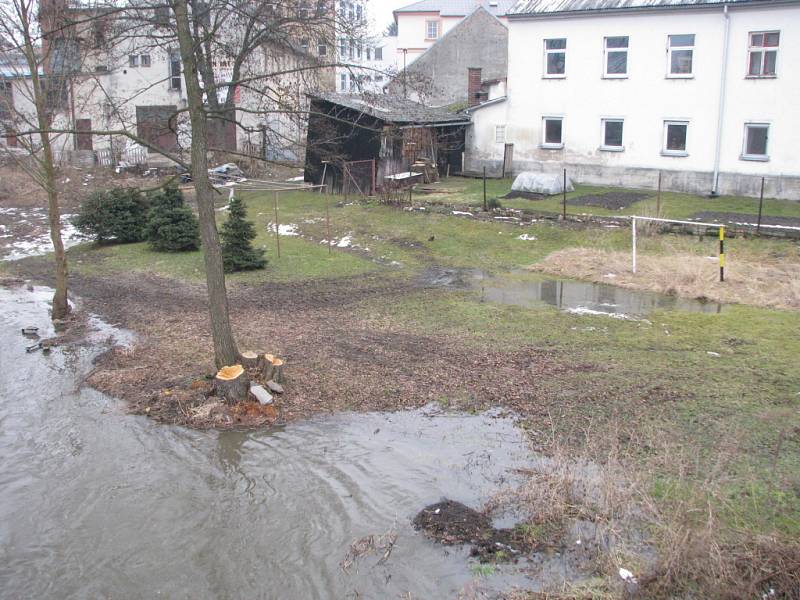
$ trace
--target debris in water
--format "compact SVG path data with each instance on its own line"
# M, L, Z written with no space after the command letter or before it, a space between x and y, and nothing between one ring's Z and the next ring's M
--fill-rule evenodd
M382 565L388 560L391 554L397 538L397 533L394 526L388 531L381 535L369 535L356 540L352 543L348 552L343 560L340 564L341 569L346 573L356 563L359 558L378 552L383 553L374 566Z

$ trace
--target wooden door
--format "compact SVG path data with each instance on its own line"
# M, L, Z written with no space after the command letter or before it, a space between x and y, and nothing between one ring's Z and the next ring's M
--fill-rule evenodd
M75 124L77 133L76 134L76 150L93 150L93 143L91 131L92 127L91 123L91 119L76 119Z
M513 169L513 144L505 144L504 150L503 171L502 176L505 177L511 174Z

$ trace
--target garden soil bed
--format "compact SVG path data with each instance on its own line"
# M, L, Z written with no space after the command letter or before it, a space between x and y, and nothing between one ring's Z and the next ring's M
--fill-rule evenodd
M709 211L703 211L692 214L691 220L737 224L751 224L755 226L758 220L757 215L753 214ZM761 221L762 225L800 227L800 218L794 217L762 216Z
M578 206L600 207L609 210L620 210L629 207L635 203L648 198L653 194L642 192L609 192L602 194L592 194L573 198L567 201L567 205Z

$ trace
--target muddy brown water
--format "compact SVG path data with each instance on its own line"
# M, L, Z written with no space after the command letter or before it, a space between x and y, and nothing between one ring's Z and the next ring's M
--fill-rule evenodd
M474 416L442 413L433 408L401 413L339 414L268 431L242 432L202 432L161 425L125 413L123 403L79 385L98 353L112 341L128 343L130 336L95 319L89 345L26 354L22 326L37 325L43 338L53 334L46 310L51 290L0 289L0 596L7 598L396 598L409 592L413 598L452 598L476 581L466 547L441 547L413 529L410 521L421 508L446 496L479 508L499 486L513 482L513 471L533 460L524 436L510 417L488 414ZM377 565L380 555L363 556L346 573L340 566L354 539L395 529L397 540L388 560ZM515 565L505 565L489 576L477 579L479 588L499 590L515 585L539 587Z

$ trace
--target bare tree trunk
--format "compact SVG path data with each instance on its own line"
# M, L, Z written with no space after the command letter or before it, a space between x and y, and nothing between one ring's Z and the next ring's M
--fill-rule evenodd
M31 75L31 80L42 149L41 167L43 172L43 182L46 188L48 200L48 216L51 240L54 248L54 258L56 270L55 285L51 316L53 320L66 318L70 311L68 300L68 266L61 234L60 210L56 182L56 176L49 128L50 124L46 104L46 92L42 86L42 81L39 75L39 68L31 32L30 16L26 8L19 13L22 23L22 30L25 44L23 49Z
M231 328L222 257L213 202L214 191L209 180L207 158L208 137L206 120L194 51L194 44L189 21L187 0L176 0L173 6L176 18L176 29L184 72L191 128L191 168L198 207L200 230L204 256L211 325L216 365L220 368L238 363L239 355Z

